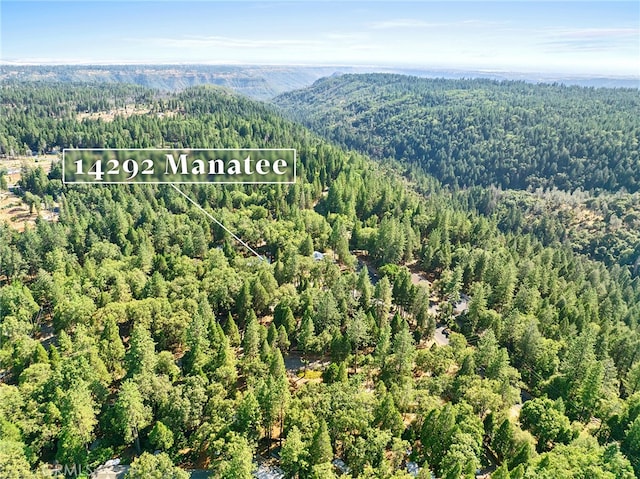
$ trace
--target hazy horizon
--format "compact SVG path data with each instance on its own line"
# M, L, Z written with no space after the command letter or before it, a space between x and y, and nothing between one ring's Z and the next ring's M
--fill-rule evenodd
M220 2L216 1L176 2L125 1L121 2L2 1L1 5L2 47L0 59L4 65L200 65L400 68L404 69L482 71L502 73L528 73L639 78L640 74L640 4L636 2L379 2Z

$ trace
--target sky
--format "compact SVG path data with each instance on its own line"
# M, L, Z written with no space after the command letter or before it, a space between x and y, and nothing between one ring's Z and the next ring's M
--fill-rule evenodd
M0 59L1 63L72 64L103 64L126 63L169 64L181 63L380 66L555 73L607 76L640 76L640 1L577 1L564 2L542 1L420 1L402 2L380 1L321 1L299 0L295 2L254 1L201 1L189 2L167 1L2 1L0 5Z

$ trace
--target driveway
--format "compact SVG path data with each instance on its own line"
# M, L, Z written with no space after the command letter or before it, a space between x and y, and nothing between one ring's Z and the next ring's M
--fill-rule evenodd
M435 342L440 346L445 346L449 344L449 339L445 334L444 336L443 332L446 327L447 326L442 325L438 326L435 330L434 337Z

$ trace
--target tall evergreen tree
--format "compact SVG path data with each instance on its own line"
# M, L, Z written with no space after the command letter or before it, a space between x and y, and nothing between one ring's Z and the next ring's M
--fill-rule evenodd
M313 437L310 449L310 463L312 466L326 463L330 463L333 459L333 450L327 427L326 421L324 419L320 419L318 426L313 436Z

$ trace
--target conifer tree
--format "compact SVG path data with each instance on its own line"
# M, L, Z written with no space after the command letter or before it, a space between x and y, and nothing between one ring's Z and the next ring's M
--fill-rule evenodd
M333 459L333 451L327 427L326 420L321 419L315 432L313 438L310 449L310 463L312 466L326 463L330 463Z

